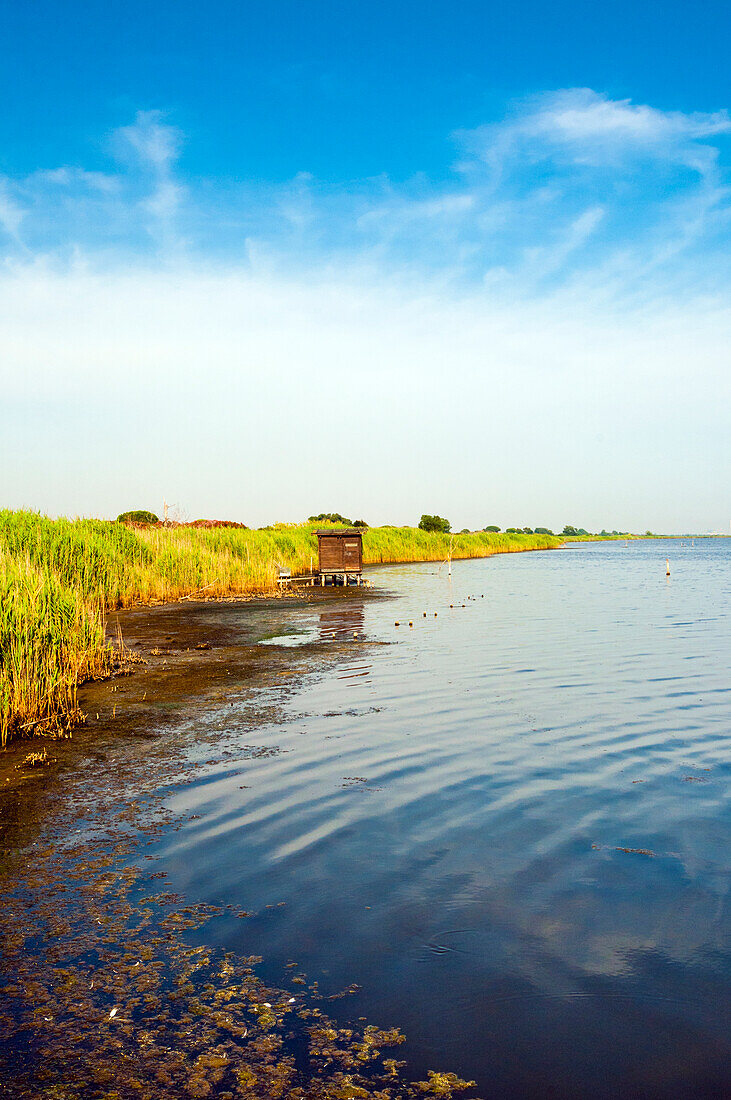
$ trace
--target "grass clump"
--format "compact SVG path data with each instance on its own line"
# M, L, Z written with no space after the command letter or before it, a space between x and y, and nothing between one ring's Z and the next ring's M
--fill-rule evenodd
M76 696L78 682L105 671L108 657L105 650L103 605L98 598L80 598L76 589L64 583L53 568L34 563L28 554L14 558L0 550L0 742L4 745L10 733L66 732L79 717Z
M186 596L218 597L276 591L279 568L284 567L295 576L309 573L317 564L317 523L297 525L279 524L258 531L231 527L128 527L118 521L49 519L34 512L0 510L0 742L4 745L11 736L46 733L62 736L80 719L77 703L77 685L86 679L106 675L112 666L112 651L105 641L106 612L139 603L172 601ZM557 546L562 540L548 535L484 533L452 535L406 527L365 528L363 534L364 563L371 564L482 557L492 554Z

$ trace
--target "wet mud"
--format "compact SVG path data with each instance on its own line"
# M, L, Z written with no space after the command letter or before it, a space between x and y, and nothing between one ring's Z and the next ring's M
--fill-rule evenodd
M350 592L327 592L287 599L188 603L129 611L110 618L110 637L121 640L127 655L113 679L83 686L79 701L88 718L70 741L16 744L0 756L0 1023L4 1038L0 1060L0 1097L100 1098L162 1097L324 1098L450 1096L472 1089L450 1073L433 1073L414 1083L397 1055L403 1037L396 1028L382 1029L361 1017L346 1027L328 1017L326 1001L293 958L276 985L257 977L259 958L209 947L205 928L225 915L246 921L257 916L231 905L200 905L169 891L151 849L161 832L181 828L185 822L166 807L163 793L192 782L197 769L231 755L277 753L279 748L256 737L261 726L276 727L284 703L304 681L373 646L349 609ZM320 633L298 645L276 644L287 632L291 610L310 598L318 601ZM354 776L348 782L361 788L368 780ZM357 600L381 597L358 590Z

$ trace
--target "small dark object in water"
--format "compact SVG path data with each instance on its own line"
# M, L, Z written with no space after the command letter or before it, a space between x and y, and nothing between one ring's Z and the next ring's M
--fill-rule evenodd
M200 642L194 647L198 650L210 650L210 644L206 642Z

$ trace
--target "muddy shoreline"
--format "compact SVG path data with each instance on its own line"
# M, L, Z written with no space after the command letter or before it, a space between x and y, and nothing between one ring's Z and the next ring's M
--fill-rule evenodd
M196 769L230 756L278 752L276 744L261 744L256 730L282 721L282 706L304 681L374 644L352 627L352 616L338 613L354 600L385 598L384 594L352 589L267 600L201 601L134 609L110 616L108 631L137 656L127 673L82 687L79 701L88 718L69 741L45 742L49 763L22 767L35 742L16 743L1 755L0 877L3 899L0 1018L6 1038L0 1061L0 1096L97 1097L311 1097L451 1095L462 1083L446 1074L413 1086L394 1056L403 1037L393 1028L382 1031L362 1019L345 1028L328 1018L328 1005L294 960L275 987L257 978L258 958L235 956L206 946L205 925L236 907L201 905L165 891L165 875L146 851L160 832L184 826L166 807L161 793L184 786ZM317 638L291 638L290 611L315 600L327 625Z
M256 686L274 674L283 674L297 663L291 649L259 646L266 633L259 624L264 617L272 623L272 634L285 630L292 610L310 605L324 606L357 597L372 599L387 598L384 593L366 589L317 589L295 594L233 597L148 604L111 612L107 619L106 638L113 646L122 642L129 659L111 676L79 685L78 702L86 720L74 728L69 738L31 737L12 740L0 753L0 850L3 846L2 831L9 815L7 794L22 787L27 795L48 789L59 772L89 755L96 759L111 736L145 736L141 729L145 722L175 712L197 700L204 701L231 682ZM28 755L45 753L46 763L22 766ZM308 647L307 656L314 656L315 647Z

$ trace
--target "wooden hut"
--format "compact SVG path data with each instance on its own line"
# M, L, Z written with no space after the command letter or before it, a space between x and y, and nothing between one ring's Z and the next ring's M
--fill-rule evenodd
M336 530L330 529L316 532L318 540L318 573L321 585L325 585L327 578L333 584L347 585L353 578L357 584L362 584L362 531L358 529L344 529Z

